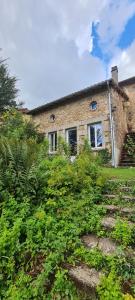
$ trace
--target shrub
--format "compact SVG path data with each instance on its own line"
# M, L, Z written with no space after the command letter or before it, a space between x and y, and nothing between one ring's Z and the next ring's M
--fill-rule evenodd
M101 281L101 283L99 287L97 289L100 300L122 300L123 298L120 287L120 281L117 277L114 272L112 272L106 277L104 276Z
M108 165L110 163L111 159L111 154L108 149L102 149L101 151L100 149L98 156L99 154L99 161L101 165Z
M38 132L38 126L34 125L34 123L29 119L24 119L24 118L21 112L20 112L14 108L11 108L2 114L1 120L0 133L3 136L9 138L7 139L14 138L15 138L19 140L22 139L34 139L38 142L44 141L43 140L43 135Z
M128 245L132 243L133 239L133 228L130 226L129 226L128 222L124 221L118 220L116 224L115 229L112 234L113 237L117 240L123 243L123 245L127 246Z

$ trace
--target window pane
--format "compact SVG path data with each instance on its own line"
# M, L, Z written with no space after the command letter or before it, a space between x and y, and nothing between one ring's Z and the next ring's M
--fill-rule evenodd
M102 147L103 142L102 133L102 125L101 124L97 124L96 126L97 138L97 147Z
M50 134L50 150L52 153L53 149L53 134Z
M55 138L54 151L57 151L57 131L55 134L54 132Z
M92 110L96 110L97 108L97 102L95 101L93 101L90 106Z
M91 147L94 148L95 146L95 125L91 125L90 128L90 135L91 143Z
M49 151L52 152L57 151L57 132L52 132L54 133L49 133Z
M71 151L71 155L76 155L77 153L77 130L75 129L72 129L68 130L68 140L70 147Z

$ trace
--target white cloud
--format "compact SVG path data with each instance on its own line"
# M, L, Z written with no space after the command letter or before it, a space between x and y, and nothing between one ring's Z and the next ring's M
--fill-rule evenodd
M0 46L3 50L1 54L5 57L10 57L9 63L11 71L20 79L18 83L21 90L20 96L26 103L30 107L37 106L47 101L61 96L89 85L105 78L105 67L100 59L92 57L91 53L93 45L93 39L91 35L92 27L92 22L99 20L100 23L98 28L102 47L107 49L107 44L111 45L111 49L116 53L116 42L126 23L133 13L135 4L128 0L116 0L115 5L113 0L64 0L11 0L0 0Z
M126 49L122 51L119 50L119 51L116 56L116 58L115 56L111 62L110 66L117 64L119 69L119 79L122 80L123 80L130 77L135 76L135 40L131 45L131 46Z
M122 32L123 32L128 21L135 13L135 1L125 0L115 0L111 1L110 0L109 6L106 6L101 14L99 18L100 20L100 25L98 28L98 32L99 34L101 47L102 47L104 52L109 53L114 55L114 52L117 52L117 48L116 45L119 39Z

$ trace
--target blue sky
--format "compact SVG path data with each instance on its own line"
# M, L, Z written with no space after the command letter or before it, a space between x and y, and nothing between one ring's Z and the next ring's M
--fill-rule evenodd
M120 47L122 49L128 48L132 43L135 39L135 13L131 19L130 18L126 25L124 31L124 33L123 31L118 42L118 47Z
M108 67L113 57L113 53L106 53L100 42L100 37L98 33L98 27L100 26L100 22L94 23L93 21L92 26L92 34L91 34L93 38L93 48L91 54L95 57L96 57L100 58L103 62L105 66L107 74L108 77ZM117 41L116 42L116 47L120 48L118 49L122 51L123 51L129 48L135 40L135 13L128 21L123 31L124 32L121 32L119 37Z
M119 79L121 80L131 76L135 76L135 0L63 0L11 0L0 0L0 40L1 56L8 59L10 73L14 75L19 79L17 85L20 90L18 98L23 101L28 108L32 108L84 88L111 76L111 66L117 64L119 69Z

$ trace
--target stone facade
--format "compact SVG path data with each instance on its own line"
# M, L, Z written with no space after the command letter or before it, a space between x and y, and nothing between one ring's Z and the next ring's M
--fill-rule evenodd
M123 81L122 86L123 88L129 97L129 101L126 108L127 110L127 121L128 131L135 131L135 78L133 78L130 84L130 79L129 82L127 81L125 81L125 84Z
M127 101L124 101L122 96L119 94L118 94L116 90L112 90L112 113L114 122L114 138L115 146L114 144L115 158L115 165L117 166L119 163L120 156L124 141L125 135L128 131L127 122Z
M88 97L75 101L65 104L59 105L50 109L46 110L39 114L34 115L33 118L34 122L40 126L40 131L44 133L47 137L50 132L56 132L60 135L66 140L66 130L76 127L77 129L77 144L79 149L79 145L83 143L84 138L88 138L88 127L90 124L102 122L103 134L103 144L102 149L107 148L111 149L110 130L109 118L108 97L108 91L100 93L93 96ZM97 110L91 110L90 105L93 101L97 101ZM55 116L55 120L51 122L50 118L51 114Z
M95 151L103 149L108 149L111 154L112 152L112 163L114 166L118 166L125 136L129 130L135 131L135 103L134 99L135 93L135 78L123 81L118 84L117 79L117 73L118 71L116 66L112 71L112 77L116 78L100 83L89 88L71 95L65 97L58 100L35 109L28 113L31 114L34 121L39 127L41 132L47 137L52 133L57 132L57 138L61 135L66 142L67 140L67 133L69 129L75 128L77 133L77 150L78 152L81 145L86 137L91 143L91 136L90 125L97 124L101 124L102 130L102 146L99 147L95 146L91 149ZM92 109L90 104L96 101L96 109Z

